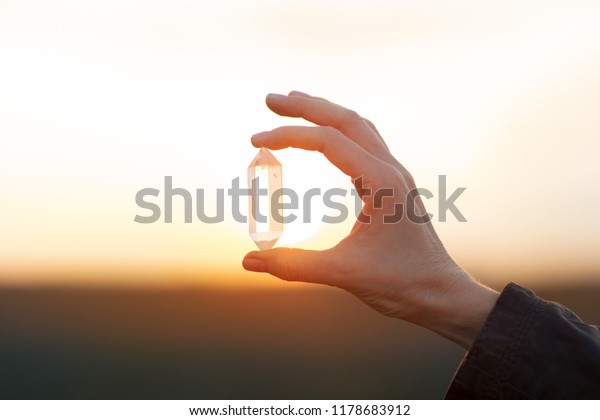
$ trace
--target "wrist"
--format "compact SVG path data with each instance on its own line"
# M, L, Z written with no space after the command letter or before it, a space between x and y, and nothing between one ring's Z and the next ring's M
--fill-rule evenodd
M475 280L460 267L456 266L431 283L432 285L424 295L420 312L408 321L429 329L469 350L498 299L499 293L483 285Z

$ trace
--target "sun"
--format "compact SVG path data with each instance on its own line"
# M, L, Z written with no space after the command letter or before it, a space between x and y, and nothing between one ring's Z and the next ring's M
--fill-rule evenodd
M304 215L299 211L291 212L298 217L292 222L284 224L283 232L278 242L279 245L294 245L309 239L315 235L323 223L322 218L324 214L325 208L321 201L315 200L310 209L310 221L304 221Z
M296 246L317 236L326 223L322 218L327 215L335 215L335 211L326 206L324 196L329 189L342 186L349 181L346 176L333 166L322 156L318 153L296 149L286 149L273 152L282 165L282 184L284 189L295 196L295 205L283 209L282 214L285 219L295 215L294 220L283 224L282 234L275 246ZM285 197L284 202L290 204L291 198Z

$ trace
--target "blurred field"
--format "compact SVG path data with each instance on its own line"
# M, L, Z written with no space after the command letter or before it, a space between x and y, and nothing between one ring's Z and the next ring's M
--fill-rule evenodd
M283 289L259 290L191 289L185 290L39 289L0 289L0 399L213 399L397 399L442 398L463 353L458 347L431 333L402 322L379 315L345 292L333 289L291 286ZM542 296L565 303L590 323L600 323L600 287L587 286L570 289L541 291Z

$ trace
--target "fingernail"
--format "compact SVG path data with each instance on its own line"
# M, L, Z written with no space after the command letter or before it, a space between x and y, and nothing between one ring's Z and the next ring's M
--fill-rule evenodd
M295 90L291 90L293 91L290 91L289 96L295 96L310 97L310 95L306 93L299 91Z
M248 258L244 259L242 264L245 269L249 271L258 272L266 272L266 264L263 260L255 258Z
M276 101L281 100L287 98L287 96L285 95L273 93L271 93L267 95L267 100L272 101Z
M257 133L251 136L251 143L258 148L257 143L269 132L265 131L263 132Z
M253 134L251 138L253 139L263 137L266 133L267 135L268 131L264 131L262 132L261 132Z

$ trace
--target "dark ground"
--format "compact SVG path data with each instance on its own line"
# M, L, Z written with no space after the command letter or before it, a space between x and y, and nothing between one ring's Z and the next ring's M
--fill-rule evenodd
M459 347L429 332L400 321L379 315L345 292L332 289L291 287L287 289L246 291L205 289L152 291L95 289L0 289L0 399L376 399L441 399L463 354ZM587 322L600 324L600 287L540 292L542 296L559 301L574 310Z

